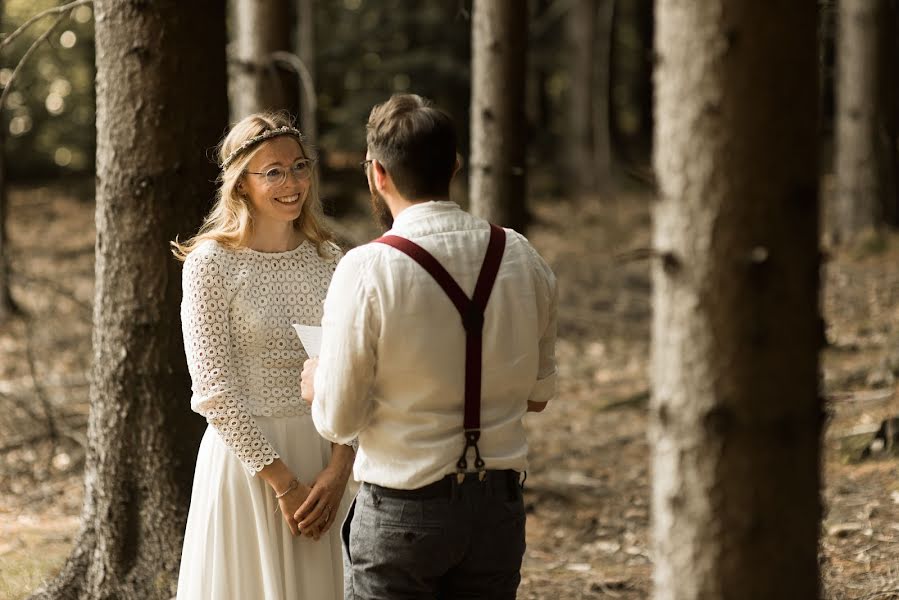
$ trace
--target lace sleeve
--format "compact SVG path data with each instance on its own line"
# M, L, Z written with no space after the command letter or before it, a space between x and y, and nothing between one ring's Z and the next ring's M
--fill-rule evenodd
M208 423L215 428L224 442L253 475L280 457L261 432L253 418L246 409L240 396L236 370L232 364L231 333L226 272L214 255L202 247L191 253L185 263L183 273L183 294L181 314L185 351L192 382L191 408L206 418Z

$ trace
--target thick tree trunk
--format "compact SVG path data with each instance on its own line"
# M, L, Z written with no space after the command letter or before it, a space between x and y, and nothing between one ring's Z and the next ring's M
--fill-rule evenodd
M835 159L836 191L833 209L830 213L828 228L835 243L847 241L859 233L879 228L884 223L883 202L888 192L891 166L884 160L885 140L887 134L887 111L892 109L884 106L885 94L882 89L884 60L882 37L886 30L887 0L839 0L837 54L837 91L836 155Z
M820 446L822 407L818 392L818 355L822 332L818 310L819 266L817 200L816 32L815 3L790 0L760 3L755 0L657 0L656 129L654 163L661 195L654 214L654 242L659 258L653 269L652 384L650 432L653 474L654 599L659 600L811 600L819 598L817 540L820 517Z
M73 552L59 577L34 597L45 599L169 599L174 592L196 448L203 422L189 411L190 382L185 363L179 325L180 269L169 250L168 241L196 230L212 196L215 168L206 157L206 149L213 145L227 124L224 5L214 0L189 3L167 0L150 3L127 0L99 0L95 3L97 87L97 206L96 281L93 342L94 356L82 526Z
M316 57L315 34L315 0L299 0L298 13L298 56L308 72L313 93L315 93L316 72L315 65ZM300 127L304 134L313 145L317 142L317 119L315 98L305 95L300 98Z
M598 14L595 0L576 0L569 9L566 19L568 42L569 66L568 122L569 130L567 147L569 151L568 168L569 172L567 177L571 191L576 194L594 191L597 184L597 166L594 161L593 112L593 94L600 91L593 86L594 63L602 58L595 55L597 31L596 22Z
M472 40L472 82L470 175L469 194L472 213L493 222L523 232L527 223L526 192L526 138L525 93L527 27L527 4L514 0L475 0L473 5Z
M231 16L230 21L231 37L229 67L229 93L231 120L236 121L252 113L267 110L287 110L295 115L298 104L296 74L278 68L270 59L273 52L294 52L291 41L292 21L290 15L294 14L290 0L230 0Z

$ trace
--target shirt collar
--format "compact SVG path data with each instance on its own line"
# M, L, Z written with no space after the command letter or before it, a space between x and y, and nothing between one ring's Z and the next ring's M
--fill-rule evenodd
M394 230L405 227L417 221L433 216L461 210L460 206L453 201L445 200L439 201L429 201L413 204L405 209L396 217L392 228L388 233L394 232Z

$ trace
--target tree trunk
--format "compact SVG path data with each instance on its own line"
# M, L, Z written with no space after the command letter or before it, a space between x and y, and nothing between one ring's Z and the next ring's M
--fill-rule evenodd
M315 62L316 58L315 43L315 0L299 0L298 13L298 56L306 68L314 88L316 79ZM307 139L314 145L317 141L317 126L316 103L315 99L303 95L300 100L300 127Z
M526 5L516 0L475 0L473 5L472 28L472 82L470 176L469 194L472 213L495 223L524 232L527 222L526 193L526 137L525 92L527 26Z
M177 0L160 0L152 3L123 0L95 1L97 113L96 281L93 336L94 358L82 522L74 550L58 578L34 596L43 599L168 599L174 595L195 453L204 423L189 410L190 385L179 327L180 267L170 254L168 241L195 231L214 193L215 168L205 155L227 125L224 4L213 0L184 3Z
M5 158L5 132L0 126L0 324L6 322L17 310L11 296L10 287L10 253L8 237L8 203Z
M655 600L817 600L819 596L817 540L820 517L820 442L823 412L818 392L818 355L822 334L818 308L819 270L817 184L816 14L814 2L737 0L657 0L656 128L654 161L660 196L654 215L654 243L659 259L653 267L652 396L649 431L653 473L652 508Z
M883 58L878 75L881 81L879 87L882 95L881 102L883 109L883 127L880 143L880 157L883 162L884 182L884 195L881 206L885 224L899 228L899 0L886 0L885 15L881 26L880 53Z
M832 135L834 110L834 59L837 0L818 0L819 18L819 31L818 35L819 53L819 117L820 123L819 128L825 141Z
M292 4L290 0L231 0L231 41L229 65L229 95L232 121L237 121L253 112L285 110L295 114L298 104L297 92L298 88L297 75L276 67L270 58L273 52L292 52L291 36Z
M6 173L5 145L6 129L0 125L0 325L7 320L17 311L10 292L9 248L7 231L8 209L8 203ZM0 20L4 14L4 2L0 0Z
M581 194L595 190L596 186L597 166L594 161L593 130L593 93L600 91L593 86L594 63L601 59L595 53L597 32L596 22L598 14L595 0L576 0L569 9L566 19L568 39L568 48L570 55L568 107L569 134L567 146L569 150L568 175L571 191L576 194Z
M612 155L610 113L611 75L611 49L613 20L615 0L600 0L596 5L596 51L594 60L592 121L593 141L593 154L592 165L595 172L595 186L601 196L608 196L613 191L612 174Z
M847 241L861 232L879 228L884 222L882 203L888 192L889 180L889 166L883 158L884 139L887 134L885 95L881 88L884 59L882 37L886 29L886 0L840 0L838 17L837 64L836 183L835 203L828 225L833 240L838 243Z

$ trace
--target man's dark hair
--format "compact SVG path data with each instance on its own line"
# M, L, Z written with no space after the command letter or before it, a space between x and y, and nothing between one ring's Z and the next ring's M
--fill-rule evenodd
M456 135L452 119L447 113L433 106L431 102L415 94L393 95L389 100L373 107L367 125L367 143L371 158L377 159L391 176L398 192L408 199L445 198L449 196L449 185L454 171L456 159Z

